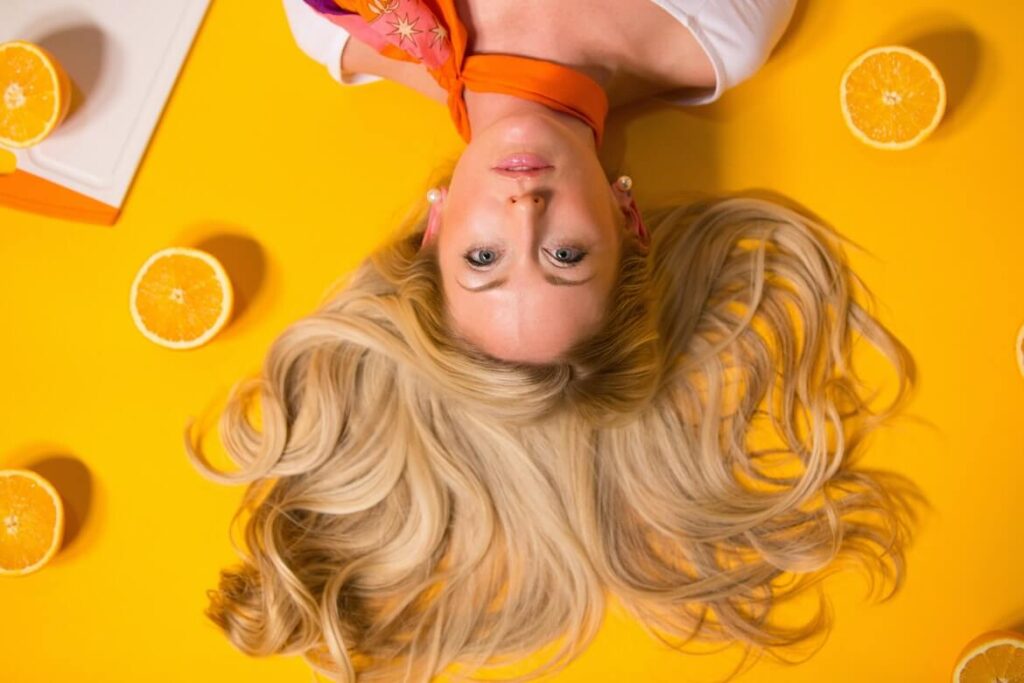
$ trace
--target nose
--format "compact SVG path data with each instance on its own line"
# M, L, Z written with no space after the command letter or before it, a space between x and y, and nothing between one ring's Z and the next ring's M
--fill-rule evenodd
M528 192L515 195L510 195L508 201L510 207L520 211L539 214L543 212L546 207L546 200L541 193L535 192Z

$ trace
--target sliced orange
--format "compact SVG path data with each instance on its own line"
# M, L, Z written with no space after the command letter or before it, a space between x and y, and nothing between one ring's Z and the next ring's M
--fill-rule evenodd
M874 147L885 149L904 149L917 145L935 129L944 114L946 103L946 92L943 79L934 64L920 53L904 46L885 46L870 49L860 55L849 64L842 77L840 87L841 107L847 126L862 141Z
M131 286L130 307L133 320L137 328L150 340L162 346L177 349L193 348L205 344L225 326L232 311L234 297L231 283L223 266L213 255L199 249L184 247L171 247L159 251L150 256L139 270Z
M1024 325L1022 325L1018 332L1016 339L1015 354L1019 370L1023 376L1024 374Z
M56 58L44 48L26 41L13 41L0 44L0 144L12 147L28 147L42 141L61 123L67 114L71 98L71 83L66 73Z
M0 470L0 575L24 575L38 570L48 563L58 550L63 537L64 523L64 513L62 501L52 484L40 475L28 470Z
M971 640L962 650L956 664L952 679L953 683L1010 683L1024 680L1024 634L1008 630L997 630L984 633Z

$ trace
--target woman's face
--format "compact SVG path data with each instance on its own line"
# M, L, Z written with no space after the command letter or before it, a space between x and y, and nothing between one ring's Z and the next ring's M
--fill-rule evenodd
M616 278L626 223L622 209L629 196L611 187L599 163L589 128L585 136L554 115L508 116L475 135L458 162L445 198L432 208L442 216L436 239L448 318L456 333L489 355L507 360L538 363L554 360L583 337L598 331Z

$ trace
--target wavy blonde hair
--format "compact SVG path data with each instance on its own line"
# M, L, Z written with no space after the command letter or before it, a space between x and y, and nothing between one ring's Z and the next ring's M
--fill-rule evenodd
M198 468L216 482L249 483L237 521L244 521L243 564L223 571L207 613L239 649L252 655L303 654L317 670L339 681L426 681L441 672L471 681L473 669L501 666L556 643L552 655L512 681L525 681L563 669L597 635L610 592L653 636L678 649L688 641L737 642L777 657L830 628L827 603L805 624L790 626L768 621L774 607L846 565L894 580L890 598L903 582L915 500L926 500L911 481L892 472L855 466L868 434L904 406L915 378L910 353L871 313L872 295L849 268L838 233L803 212L750 196L694 202L647 215L652 241L648 256L627 249L603 332L577 346L565 362L540 367L498 361L464 346L446 331L436 254L418 248L423 219L331 290L314 313L290 325L272 344L260 374L235 384L219 422L221 438L237 470L219 472L203 456L190 419L185 448ZM860 338L878 350L898 379L895 397L879 407L853 366L852 350ZM262 427L258 429L246 411L256 398Z

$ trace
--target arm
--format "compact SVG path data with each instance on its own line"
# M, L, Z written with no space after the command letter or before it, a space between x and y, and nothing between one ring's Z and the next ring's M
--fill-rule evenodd
M447 93L430 75L422 64L395 60L383 56L373 48L358 40L349 40L341 56L341 70L342 74L353 73L364 73L373 74L401 84L441 103L447 103Z
M358 40L352 40L346 30L324 18L302 0L283 0L289 27L297 46L313 60L324 65L333 78L342 85L362 85L386 78L411 88L443 104L447 99L446 93L433 79L422 65L390 59L381 55L377 51Z

